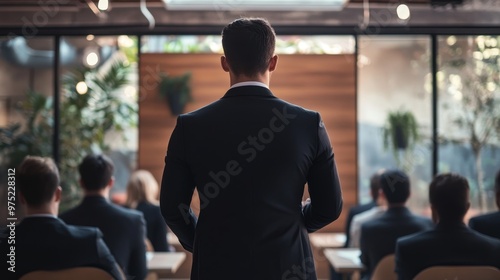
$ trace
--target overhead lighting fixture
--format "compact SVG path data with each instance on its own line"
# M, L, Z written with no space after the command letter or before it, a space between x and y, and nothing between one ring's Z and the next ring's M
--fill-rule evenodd
M104 11L108 10L109 6L109 4L108 0L99 0L97 7L100 9L98 10Z
M410 16L410 12L409 7L405 4L399 4L396 10L398 17L402 20L407 20Z
M217 0L163 0L168 10L183 10L226 11L239 11L243 10L258 11L280 11L297 10L301 11L305 10L326 11L335 11L342 10L347 1L348 0L276 0L272 1L266 0L241 0L237 1Z

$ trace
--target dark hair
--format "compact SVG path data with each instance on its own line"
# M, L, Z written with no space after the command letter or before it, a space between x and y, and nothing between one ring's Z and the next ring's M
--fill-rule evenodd
M232 22L225 27L222 32L222 44L227 62L232 72L237 75L243 74L247 76L252 77L260 73L264 73L269 66L269 63L274 54L275 48L275 32L267 20L260 18L241 18Z
M59 173L57 167L52 159L47 157L27 156L16 170L16 184L29 206L38 207L46 203L50 202L60 182Z
M373 199L375 202L378 198L380 186L380 177L381 173L379 172L377 172L370 177L370 192Z
M410 195L410 182L409 178L403 171L399 170L388 170L383 173L380 178L380 183L381 187L389 205L394 204L398 204L406 202Z
M468 209L469 203L469 184L466 178L460 175L451 173L437 175L432 181L429 188L429 199L431 204L439 216L439 221L462 221Z
M114 169L114 165L111 159L104 155L87 155L80 164L78 168L80 175L80 177L86 190L100 190L106 187L113 175Z

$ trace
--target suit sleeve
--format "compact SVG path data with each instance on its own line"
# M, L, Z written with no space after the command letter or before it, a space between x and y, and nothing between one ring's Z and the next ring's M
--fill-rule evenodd
M114 279L125 280L125 278L119 266L116 262L115 259L104 242L102 238L102 234L100 230L96 229L97 234L96 243L97 250L98 254L99 262L98 266L106 271L112 275Z
M126 272L133 278L130 279L145 279L147 275L148 271L147 271L146 248L145 242L146 238L146 230L145 221L141 213L136 222L137 226L139 229L137 237L134 241L135 246L131 255L128 267L130 269Z
M317 112L317 152L307 177L309 191L311 202L305 205L303 209L303 213L306 227L309 232L313 232L327 225L337 219L341 213L343 204L340 183L333 152L327 132L320 116Z
M361 228L360 243L360 252L361 250L360 260L366 267L370 267L370 265L368 255L369 247L368 249L369 244L366 239L367 239L367 230L365 226L362 226Z
M167 238L167 228L166 224L161 215L160 210L155 213L157 217L155 220L156 222L154 225L154 232L148 234L153 234L153 240L150 240L153 246L155 251L161 252L165 252L169 251L168 247Z
M189 252L193 251L196 222L197 220L190 207L192 197L195 186L195 183L186 159L186 150L183 132L182 117L179 116L176 126L171 136L165 160L165 165L162 179L160 197L160 205L162 214L168 226L176 235L184 248Z

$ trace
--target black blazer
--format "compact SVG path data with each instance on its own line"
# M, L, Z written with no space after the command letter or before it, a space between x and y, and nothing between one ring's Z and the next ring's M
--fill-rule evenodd
M147 274L147 270L145 242L146 235L145 224L142 213L115 205L109 202L103 196L86 196L80 205L62 214L60 218L69 224L91 226L99 228L103 234L103 239L118 263L122 268L127 278L134 279L144 279Z
M438 224L434 230L419 233L398 239L396 249L396 271L399 280L413 279L417 274L428 267L442 265L474 265L493 266L500 269L500 240L492 238L469 229L463 223L450 225Z
M495 238L500 239L500 211L497 212L486 214L469 219L469 227L481 233Z
M376 219L363 224L361 228L360 251L361 249L361 262L367 267L365 277L369 278L375 267L382 258L388 255L395 253L396 241L400 237L419 232L432 229L434 225L430 219L414 215L405 207L390 207L383 215Z
M147 233L147 237L151 243L155 251L161 251L165 252L169 250L167 239L167 226L161 214L160 207L147 202L140 202L137 206L136 210L142 212L146 223Z
M163 176L160 205L167 224L187 250L194 252L191 279L224 280L267 280L300 278L305 280L316 279L313 257L307 233L318 230L338 218L342 208L342 201L339 180L329 139L319 114L277 99L267 88L256 86L244 86L230 89L222 99L191 113L180 116L170 139ZM200 196L200 213L198 222L188 210L195 186ZM301 201L307 182L312 203L302 208Z
M39 270L55 270L64 269L82 266L88 266L100 268L108 272L116 279L123 279L118 269L118 266L110 252L101 237L101 233L98 229L89 227L79 227L66 225L62 220L51 217L26 217L15 229L15 238L9 243L7 238L11 231L3 232L0 240L1 266L0 279L18 279L23 275L29 272ZM10 252L11 246L15 246L14 250L15 256L15 273L8 271L9 266L7 256Z
M346 222L345 230L346 240L344 247L348 247L350 239L350 230L353 218L356 215L369 210L377 205L375 201L371 201L370 203L354 206L349 209L348 216Z

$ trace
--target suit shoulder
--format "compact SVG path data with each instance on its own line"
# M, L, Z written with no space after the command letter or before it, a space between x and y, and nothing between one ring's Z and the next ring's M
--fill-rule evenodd
M500 219L500 211L496 211L498 212L489 213L477 216L474 217L470 219L470 222L474 223L475 222L480 222L497 221Z
M68 230L73 236L85 239L85 238L94 239L98 237L101 237L102 235L101 231L97 228L96 227L84 226L69 225L65 224Z

